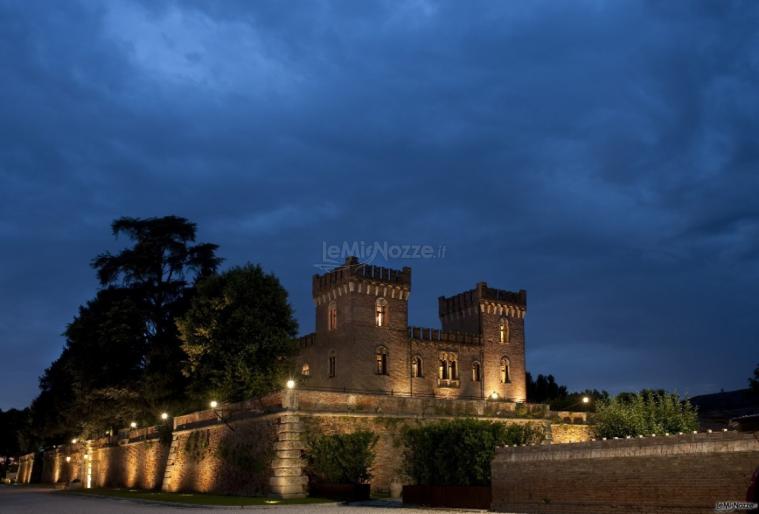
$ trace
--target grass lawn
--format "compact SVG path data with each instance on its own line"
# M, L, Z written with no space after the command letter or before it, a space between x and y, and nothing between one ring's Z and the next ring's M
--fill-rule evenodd
M255 505L285 505L322 503L334 501L320 498L281 499L261 497L230 496L198 493L172 493L131 489L120 489L101 488L93 489L61 491L61 494L78 494L142 500L184 504L203 505L238 506Z

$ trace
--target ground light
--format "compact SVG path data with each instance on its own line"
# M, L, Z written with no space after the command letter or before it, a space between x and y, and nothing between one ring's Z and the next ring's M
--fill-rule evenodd
M499 396L497 392L495 391L493 391L490 396L492 400L497 400Z

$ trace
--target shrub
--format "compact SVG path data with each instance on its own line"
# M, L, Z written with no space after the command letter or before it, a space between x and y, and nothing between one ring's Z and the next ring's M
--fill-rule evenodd
M314 438L308 443L310 448L307 452L308 466L308 473L323 482L359 484L368 482L371 477L369 469L374 459L374 447L378 438L372 431L360 431L350 434L321 435Z
M416 484L431 485L487 485L490 481L490 466L496 446L537 442L543 438L543 431L529 425L506 425L502 423L480 421L472 419L457 419L406 430L404 434L405 452L405 472Z
M623 393L610 400L598 403L594 431L597 438L608 438L692 431L698 428L698 421L695 408L688 401L682 402L677 394L661 392L646 391L642 393Z

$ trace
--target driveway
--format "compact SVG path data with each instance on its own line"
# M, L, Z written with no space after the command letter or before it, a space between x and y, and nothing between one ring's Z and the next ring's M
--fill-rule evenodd
M161 504L147 503L111 498L102 498L57 494L53 490L24 487L0 487L0 513L5 514L90 514L110 513L119 514L135 513L140 514L181 512L185 514L200 514L209 513L220 514L231 508L226 507L170 506ZM378 501L360 505L320 504L266 506L255 506L245 507L245 510L268 510L275 514L283 513L292 514L327 514L331 513L346 514L388 514L389 510L400 509L403 514L409 514L459 512L455 511L403 508L398 502L386 501ZM241 510L240 506L232 510Z

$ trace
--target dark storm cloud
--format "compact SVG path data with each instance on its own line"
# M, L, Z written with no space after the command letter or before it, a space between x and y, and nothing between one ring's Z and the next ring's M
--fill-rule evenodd
M25 405L35 393L36 378L62 348L61 333L79 305L93 294L96 282L87 262L97 253L120 244L109 236L108 225L114 217L180 214L199 223L201 239L219 243L228 266L252 259L279 274L290 291L305 333L313 326L309 279L321 257L322 241L425 242L448 245L445 260L390 262L414 267L411 323L435 325L436 297L470 287L479 279L504 288L529 289L528 367L535 372L552 372L573 388L600 387L616 390L660 386L691 393L742 386L759 355L756 351L759 235L758 185L759 79L759 10L754 3L448 2L61 2L0 2L0 236L4 245L0 278L0 348L4 357L0 407Z

